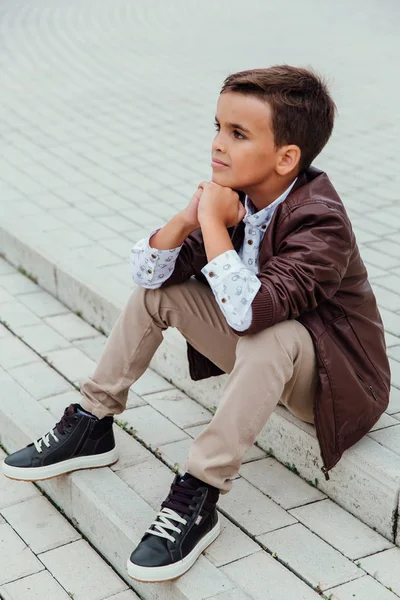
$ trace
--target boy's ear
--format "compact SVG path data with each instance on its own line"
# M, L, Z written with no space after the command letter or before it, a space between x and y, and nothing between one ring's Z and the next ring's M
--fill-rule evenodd
M281 147L278 151L277 157L276 170L279 174L284 176L288 174L297 168L299 164L301 156L301 151L298 146L293 144L294 145L288 145Z

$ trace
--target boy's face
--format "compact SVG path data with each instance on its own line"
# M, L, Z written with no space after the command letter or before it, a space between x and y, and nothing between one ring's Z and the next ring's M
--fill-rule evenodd
M212 145L212 182L244 192L267 182L273 174L279 158L279 150L275 146L272 128L272 118L271 109L268 104L256 97L235 92L227 92L220 94L217 105L216 120L216 126L217 132ZM227 166L218 165L214 160L223 161Z

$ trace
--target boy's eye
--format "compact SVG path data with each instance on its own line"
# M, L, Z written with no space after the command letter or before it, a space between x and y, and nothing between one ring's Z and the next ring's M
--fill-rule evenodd
M235 136L236 137L238 138L236 139L245 139L245 136L238 131L237 130L233 130L235 131L233 132ZM237 137L240 136L242 137Z
M219 124L215 122L214 125L215 129L219 129Z

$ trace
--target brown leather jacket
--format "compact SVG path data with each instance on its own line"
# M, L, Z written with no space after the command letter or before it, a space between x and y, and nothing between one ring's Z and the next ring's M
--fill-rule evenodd
M314 415L316 432L320 447L325 477L329 479L328 471L336 465L344 451L361 439L373 426L387 407L389 401L390 373L381 318L377 306L346 210L327 175L313 166L300 176L285 201L278 206L266 231L260 248L258 276L262 285L252 303L253 320L247 331L234 331L238 336L252 334L287 319L296 319L306 327L312 337L316 351L319 374L319 381L314 399ZM182 282L193 276L207 283L200 270L207 262L201 231L197 230L185 240L172 274L162 287ZM197 380L223 373L216 365L187 344L191 379ZM236 227L229 229L234 247L238 251L242 244L244 235L244 225L241 221Z

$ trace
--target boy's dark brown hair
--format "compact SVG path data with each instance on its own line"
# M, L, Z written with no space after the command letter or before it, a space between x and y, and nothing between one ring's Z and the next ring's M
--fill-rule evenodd
M254 95L267 102L272 110L272 125L276 148L289 144L296 144L302 151L299 166L299 173L309 167L314 159L322 150L332 133L336 109L336 106L329 93L327 85L323 78L312 70L288 65L277 65L269 68L246 70L229 75L224 81L221 92L237 92L248 95Z

